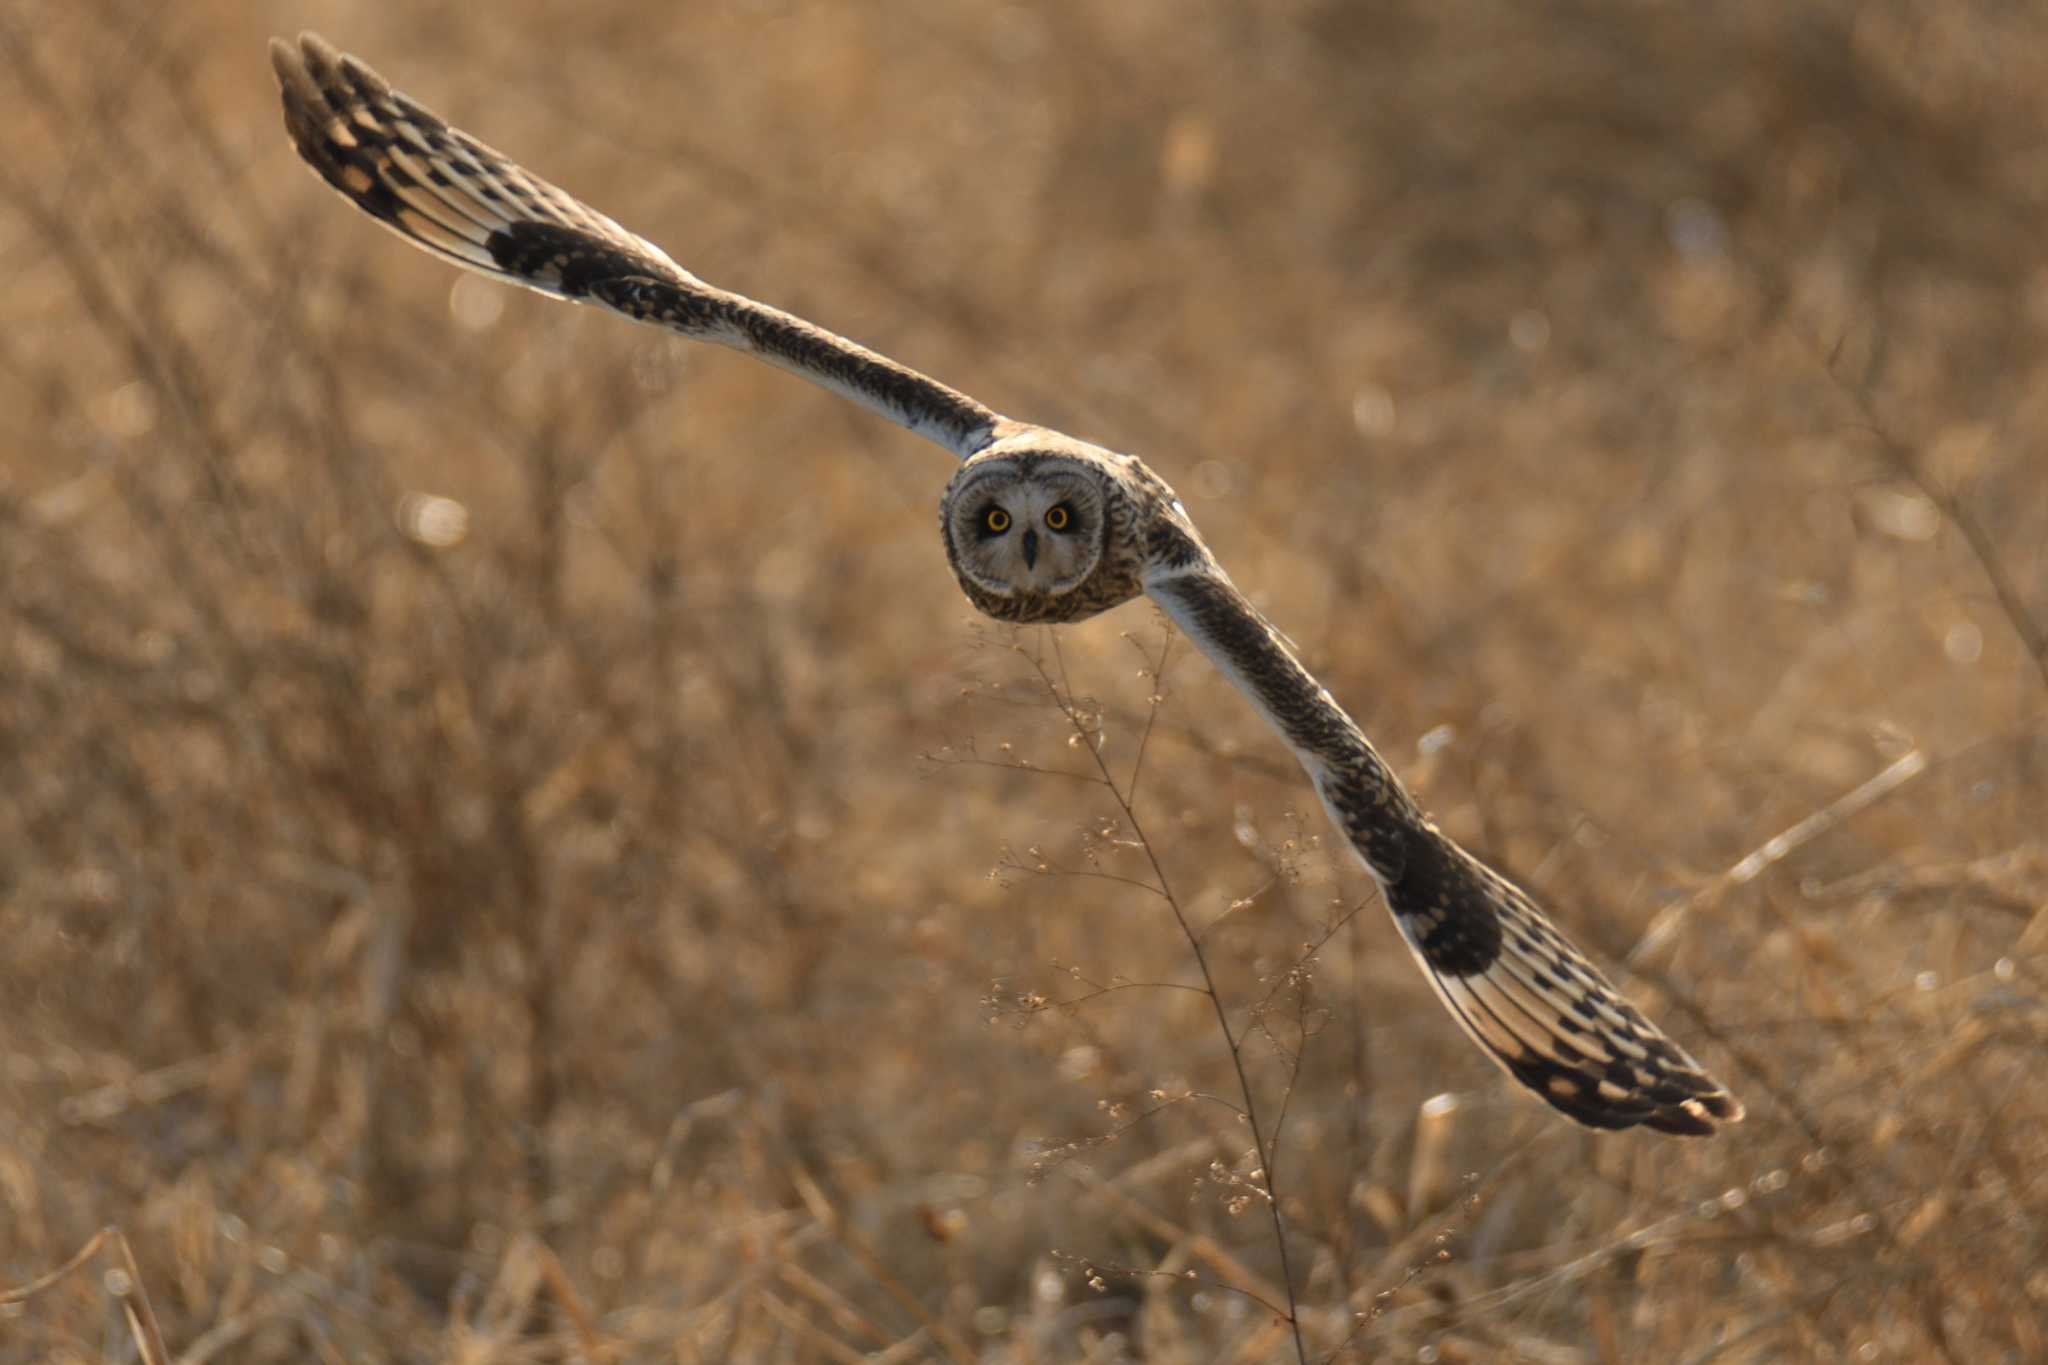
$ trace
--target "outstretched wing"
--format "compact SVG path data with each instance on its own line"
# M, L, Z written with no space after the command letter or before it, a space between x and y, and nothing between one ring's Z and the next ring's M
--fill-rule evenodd
M308 32L294 44L273 38L270 53L281 87L287 128L299 153L327 182L359 208L417 246L467 268L565 299L595 303L633 318L757 356L847 397L965 458L989 442L1000 417L982 404L908 368L789 314L704 283L648 242L443 120L389 85L369 67Z
M1616 1129L1642 1125L1677 1134L1704 1135L1743 1117L1743 1107L1692 1058L1646 1019L1541 913L1526 894L1436 830L1351 719L1220 570L1196 562L1147 574L1144 588L1189 638L1242 690L1294 750L1335 822L1378 883L1398 926L1440 999L1475 1042L1518 1080L1564 1114L1591 1127Z

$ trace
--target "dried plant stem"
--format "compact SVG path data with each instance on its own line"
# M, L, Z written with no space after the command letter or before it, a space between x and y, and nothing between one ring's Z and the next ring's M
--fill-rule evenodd
M594 1316L552 1248L535 1236L528 1243L530 1252L537 1260L542 1277L558 1305L572 1322L585 1355L594 1364L611 1358L613 1353L604 1346Z
M1048 631L1060 678L1056 679L1045 666L1043 656L1022 650L1087 750L1152 869L1159 893L1165 898L1190 949L1228 1051L1243 1101L1242 1115L1251 1130L1260 1167L1256 1177L1263 1188L1275 1238L1287 1308L1285 1319L1292 1333L1297 1359L1306 1365L1307 1357L1293 1281L1285 1222L1277 1194L1276 1153L1267 1147L1252 1087L1244 1065L1242 1039L1232 1027L1203 946L1171 884L1164 867L1135 810L1132 798L1142 766L1143 743L1128 786L1120 786L1103 758L1096 730L1075 706L1057 633ZM1173 638L1169 631L1150 670L1155 689L1160 685ZM1144 736L1148 739L1160 704L1156 691Z
M1731 886L1747 884L1794 852L1841 825L1861 811L1922 775L1930 766L1925 750L1913 749L1853 789L1763 841L1693 895L1660 913L1625 958L1632 968L1670 941L1687 915Z
M853 1256L876 1283L918 1321L931 1338L956 1365L972 1365L974 1354L962 1340L928 1311L915 1295L890 1273L877 1254L846 1222L807 1168L792 1156L787 1162L788 1174L812 1217L832 1234Z
M1981 522L1954 492L1942 486L1920 461L1910 445L1894 433L1878 414L1867 386L1851 383L1841 374L1836 355L1830 354L1824 363L1828 376L1855 406L1886 459L1956 528L1976 561L2012 630L2032 659L2044 682L2048 686L2048 628L2029 611L1990 534Z
M764 1288L756 1288L752 1295L753 1301L759 1304L778 1322L798 1337L806 1341L828 1359L850 1365L869 1360L870 1356L847 1345L825 1331L794 1307L785 1303L772 1292Z
M137 1263L125 1234L117 1227L112 1229L114 1245L126 1278L118 1291L130 1330L146 1365L166 1365L171 1360Z
M0 1304L22 1303L51 1288L81 1268L111 1243L118 1263L119 1276L108 1272L107 1289L119 1298L127 1325L143 1365L168 1365L170 1357L130 1245L119 1227L111 1224L101 1228L87 1243L61 1266L21 1286L0 1291Z
M1124 1216L1164 1242L1185 1246L1189 1254L1209 1267L1219 1278L1202 1278L1202 1282L1246 1298L1285 1320L1289 1315L1276 1301L1284 1296L1278 1288L1270 1284L1235 1257L1215 1239L1177 1224L1116 1187L1112 1181L1082 1166L1073 1168L1074 1178ZM1180 1279L1178 1272L1168 1277Z
M96 1255L116 1230L110 1225L100 1229L79 1251L61 1265L22 1285L9 1289L0 1289L0 1305L24 1302L40 1294L63 1280Z

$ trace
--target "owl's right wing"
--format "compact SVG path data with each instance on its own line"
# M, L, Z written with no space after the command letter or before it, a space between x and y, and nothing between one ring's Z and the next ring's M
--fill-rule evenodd
M294 44L273 38L270 55L280 83L287 127L300 156L348 201L413 244L460 266L564 299L594 303L633 318L748 353L844 396L965 458L990 441L999 418L990 408L907 367L787 313L704 283L646 241L395 91L370 67L307 32Z
M1144 590L1256 707L1295 752L1334 822L1376 880L1402 934L1436 993L1471 1038L1517 1080L1564 1114L1588 1126L1616 1129L1642 1125L1676 1134L1705 1135L1744 1117L1742 1104L1644 1016L1550 923L1525 893L1435 829L1350 717L1301 664L1283 639L1214 564L1188 558L1147 573Z

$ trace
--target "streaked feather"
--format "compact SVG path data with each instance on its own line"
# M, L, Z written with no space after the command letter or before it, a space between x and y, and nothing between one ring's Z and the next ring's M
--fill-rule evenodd
M920 373L792 315L702 282L657 247L397 92L368 66L308 32L294 44L273 38L270 51L281 89L287 128L301 157L350 202L409 242L466 268L560 298L592 304L705 341L749 353L819 384L966 458L993 439L1001 419L994 411Z
M1676 1134L1703 1135L1743 1117L1743 1107L1691 1057L1649 1022L1540 912L1530 898L1436 829L1358 728L1301 664L1281 637L1214 564L1193 564L1147 576L1146 591L1239 688L1297 754L1335 823L1378 884L1399 929L1441 1002L1482 1050L1537 1096L1581 1123L1600 1128L1649 1127Z

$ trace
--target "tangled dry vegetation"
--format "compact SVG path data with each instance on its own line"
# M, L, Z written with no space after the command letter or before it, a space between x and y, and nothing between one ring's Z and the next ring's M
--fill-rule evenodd
M396 10L93 1L1 16L0 754L0 1285L27 1286L114 1225L78 1269L0 1305L0 1359L1252 1361L1295 1358L1263 1170L1271 1167L1308 1357L1567 1361L2024 1360L2047 1352L2048 656L2048 265L2038 131L2048 118L2048 18L2003 4L1514 5L1507 0L1003 5L914 0ZM1518 873L1634 995L1745 1097L1749 1122L1713 1142L1585 1134L1521 1098L1454 1032L1280 751L1237 698L1140 605L1050 638L977 626L944 569L932 520L944 462L921 444L751 363L451 273L372 229L296 165L279 129L263 41L308 25L367 55L413 93L649 234L703 275L820 318L1011 410L1149 455L1231 565L1456 836ZM1140 831L1090 773L1096 741L1207 951L1275 1154L1253 1154L1229 1053L1152 877Z

